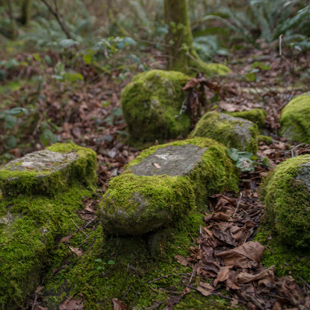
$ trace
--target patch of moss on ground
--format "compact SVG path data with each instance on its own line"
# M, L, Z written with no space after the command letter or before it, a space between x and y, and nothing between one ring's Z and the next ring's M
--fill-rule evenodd
M103 309L108 310L113 310L112 298L122 299L130 308L138 310L154 305L156 301L164 301L157 309L164 309L167 304L166 300L171 296L171 291L180 292L185 288L181 284L183 273L191 277L192 269L178 264L174 256L178 254L185 256L189 255L188 248L193 243L189 233L195 238L203 221L203 215L197 212L189 214L183 221L163 230L139 237L106 237L100 226L89 236L88 240L95 240L86 253L82 256L71 261L69 266L53 277L45 285L44 297L48 298L47 306L49 310L56 310L61 302L76 293L82 293L84 301L84 310L91 310ZM210 309L227 309L228 304L223 300L218 300L212 296L207 298L193 291L180 302L176 309L188 309L194 306L196 310ZM103 271L98 269L98 258L105 262L113 260L115 265L107 265ZM195 287L195 281L191 284Z
M51 196L60 191L65 191L69 189L72 184L77 183L91 187L93 187L96 183L97 178L95 170L96 166L96 153L92 150L88 148L83 148L71 143L65 144L57 143L48 148L49 151L64 153L76 152L80 156L64 169L60 169L59 171L52 171L49 169L37 171L30 169L23 171L13 170L9 164L0 171L0 187L4 195L13 197L21 194L25 195L40 194L45 194ZM15 165L19 163L14 163Z
M292 100L283 108L280 120L281 128L280 134L292 141L308 143L310 142L310 125L309 127L310 119L310 93L306 93L296 97Z
M157 139L165 139L183 137L187 135L190 129L191 124L189 115L185 112L180 112L186 99L186 92L181 90L190 78L180 72L156 70L152 70L136 75L133 79L122 91L121 96L121 102L124 115L131 138L142 142L153 141Z
M258 109L255 109L247 111L234 112L228 113L230 115L236 117L238 117L252 121L255 124L260 128L265 126L265 119L267 115L267 112L264 110L260 109L256 108Z
M268 136L262 135L258 135L258 142L263 142L267 145L269 145L273 143L273 138Z
M21 196L13 198L5 198L0 201L0 214L5 215L8 211L12 216L11 220L5 225L0 225L0 280L0 303L3 309L11 310L19 307L23 308L24 304L25 298L37 288L43 275L43 271L50 265L50 261L57 242L64 236L70 233L76 229L72 219L80 226L81 222L76 212L82 207L82 197L90 194L89 190L83 190L78 186L74 186L69 192L55 194L53 198L42 196Z
M305 183L296 179L302 165L310 161L310 155L301 155L287 160L281 163L268 177L264 179L261 185L261 192L263 200L266 206L267 217L270 224L277 233L279 239L284 243L293 246L294 249L299 248L308 248L310 241L310 223L309 200L309 192Z
M261 225L255 238L255 241L259 242L265 246L269 245L268 246L264 253L262 262L264 266L269 267L275 265L275 274L279 277L292 275L298 282L302 282L301 278L308 283L310 283L310 250L297 250L291 247L284 244L282 240L277 237L277 234L270 225L265 220Z
M242 141L243 136L235 132L238 127L242 127L243 123L248 121L244 121L240 118L237 118L234 120L221 119L221 114L217 112L209 112L204 115L199 121L196 125L193 131L188 137L205 137L216 140L221 143L230 148L234 148L247 151L253 154L256 154L258 149L257 142L258 131L257 126L253 123L253 127L249 127L250 132L251 136L250 141L247 141L246 138Z

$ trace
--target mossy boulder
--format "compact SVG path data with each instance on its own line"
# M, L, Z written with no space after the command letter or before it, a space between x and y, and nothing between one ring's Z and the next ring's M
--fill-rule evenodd
M237 170L226 154L225 147L210 139L196 138L152 147L142 152L138 158L129 163L128 167L120 176L113 178L110 182L109 188L104 197L100 211L101 221L103 229L111 234L120 235L141 235L181 219L192 210L205 204L208 196L222 190L238 190L238 177Z
M50 147L47 151L35 152L17 160L13 161L0 171L1 188L4 192L4 197L0 201L0 299L0 303L3 309L7 310L25 308L24 301L40 284L44 271L49 265L57 244L61 238L73 232L76 228L75 223L80 226L82 221L76 212L83 208L82 197L92 194L87 188L93 188L96 179L95 175L96 155L94 151L71 144L58 144ZM44 160L48 158L48 162Z
M140 141L151 141L182 137L186 136L190 129L191 123L189 115L181 109L186 99L186 92L181 90L190 78L182 73L173 71L152 70L137 75L133 79L123 90L121 94L121 101L124 117L128 126L129 133L132 139Z
M223 144L229 148L235 148L244 151L248 151L254 154L256 154L258 147L258 140L257 142L258 131L257 126L250 121L241 118L228 115L229 114L214 112L208 112L202 117L196 125L193 131L190 135L190 137L204 137L208 138L213 139Z
M302 142L306 143L310 143L310 92L309 92L296 97L289 102L283 109L281 115L280 121L281 127L281 135L292 141Z
M309 248L310 240L310 211L309 207L310 187L310 155L301 155L287 160L279 165L264 181L261 187L262 196L266 206L267 218L273 228L282 242L296 248Z
M227 113L230 115L236 117L238 117L249 120L255 124L260 128L264 127L265 123L265 119L267 115L267 113L265 110L256 108L258 109L254 109L247 111L243 111Z
M96 160L96 153L90 149L85 148L72 144L55 144L44 150L35 152L28 154L21 158L15 159L0 169L0 188L4 196L15 196L21 194L30 194L51 195L59 191L67 190L71 184L81 182L82 184L90 186L96 184L96 174L95 170Z

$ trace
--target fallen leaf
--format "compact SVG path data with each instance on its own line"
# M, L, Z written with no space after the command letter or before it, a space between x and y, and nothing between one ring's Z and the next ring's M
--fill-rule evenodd
M84 304L82 299L80 296L78 299L74 300L73 299L74 296L70 296L61 306L60 304L59 310L83 310L83 304Z
M83 254L83 252L78 248L69 247L72 252L73 252L78 256L82 256Z
M261 260L265 247L258 242L249 241L238 247L234 249L216 254L215 255L223 258L227 266L235 266L243 268L251 268L256 265Z
M200 282L198 287L197 288L198 291L204 296L210 296L214 290L214 288L211 284L207 283Z
M118 298L113 298L112 301L113 302L114 310L127 310L127 305L123 302L117 299Z
M156 163L152 163L152 165L158 169L162 168L161 167L160 165Z
M188 262L186 258L185 258L181 255L175 255L176 256L174 256L176 260L177 258L178 263L179 263L184 266L187 266L188 264Z

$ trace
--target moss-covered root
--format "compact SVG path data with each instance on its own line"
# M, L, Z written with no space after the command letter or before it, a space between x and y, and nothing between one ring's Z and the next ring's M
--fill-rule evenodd
M231 116L224 113L213 112L209 112L204 115L199 121L196 125L193 131L188 137L205 137L213 139L221 143L230 148L234 148L245 151L249 151L255 155L258 149L258 143L257 138L258 134L258 130L256 125L249 121L244 119Z
M121 175L111 180L109 188L104 197L100 211L103 228L111 234L122 235L140 235L183 218L193 209L202 207L206 204L208 196L223 190L238 190L238 172L225 152L225 147L210 139L202 138L195 138L152 147L141 153L138 158L129 163L127 170ZM167 149L166 153L158 156L167 156L175 151L176 147L181 154L181 146L187 145L198 149L193 152L187 153L186 157L195 156L199 153L199 160L194 164L190 164L190 168L188 173L180 175L178 170L168 175L168 173L145 175L135 174L134 167L162 148ZM173 166L177 160L181 161L180 155L172 155L177 157L170 162Z
M186 99L186 93L182 89L190 78L180 72L156 70L152 70L141 74L136 75L130 83L122 90L121 97L121 102L124 115L131 138L143 142L168 139L173 138L183 137L187 135L190 129L191 124L189 115L181 109Z
M74 144L59 144L53 145L45 150L28 154L22 158L17 159L12 161L0 170L0 187L4 196L10 196L38 194L43 195L53 195L60 191L65 191L69 189L71 185L76 184L84 185L91 187L95 185L97 179L95 170L96 164L96 153L91 149L80 147Z
M247 111L234 112L228 113L230 115L236 117L238 117L249 120L250 121L257 125L260 129L261 128L265 126L265 119L267 115L267 113L265 110L256 108L258 109L255 109Z
M288 103L284 109L282 110L282 114L280 119L281 129L281 135L292 141L302 142L306 143L310 143L310 92L301 95L296 97Z
M281 241L295 248L309 248L310 238L310 223L309 200L309 182L308 180L310 155L304 155L287 160L279 165L270 176L265 179L261 187L262 196L266 205L266 210L268 219Z

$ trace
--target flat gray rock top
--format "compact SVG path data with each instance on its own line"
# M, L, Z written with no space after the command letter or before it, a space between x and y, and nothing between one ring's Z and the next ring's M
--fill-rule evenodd
M129 168L135 175L142 176L164 175L175 176L187 175L197 164L202 158L202 156L207 149L205 148L202 149L195 145L189 144L188 145L176 146L168 146L157 150L139 163Z
M21 158L16 159L7 164L2 170L21 171L34 171L38 172L43 171L47 172L50 171L51 173L59 170L65 167L74 161L78 158L78 154L75 152L66 153L62 153L54 152L47 149L31 153L30 153Z

